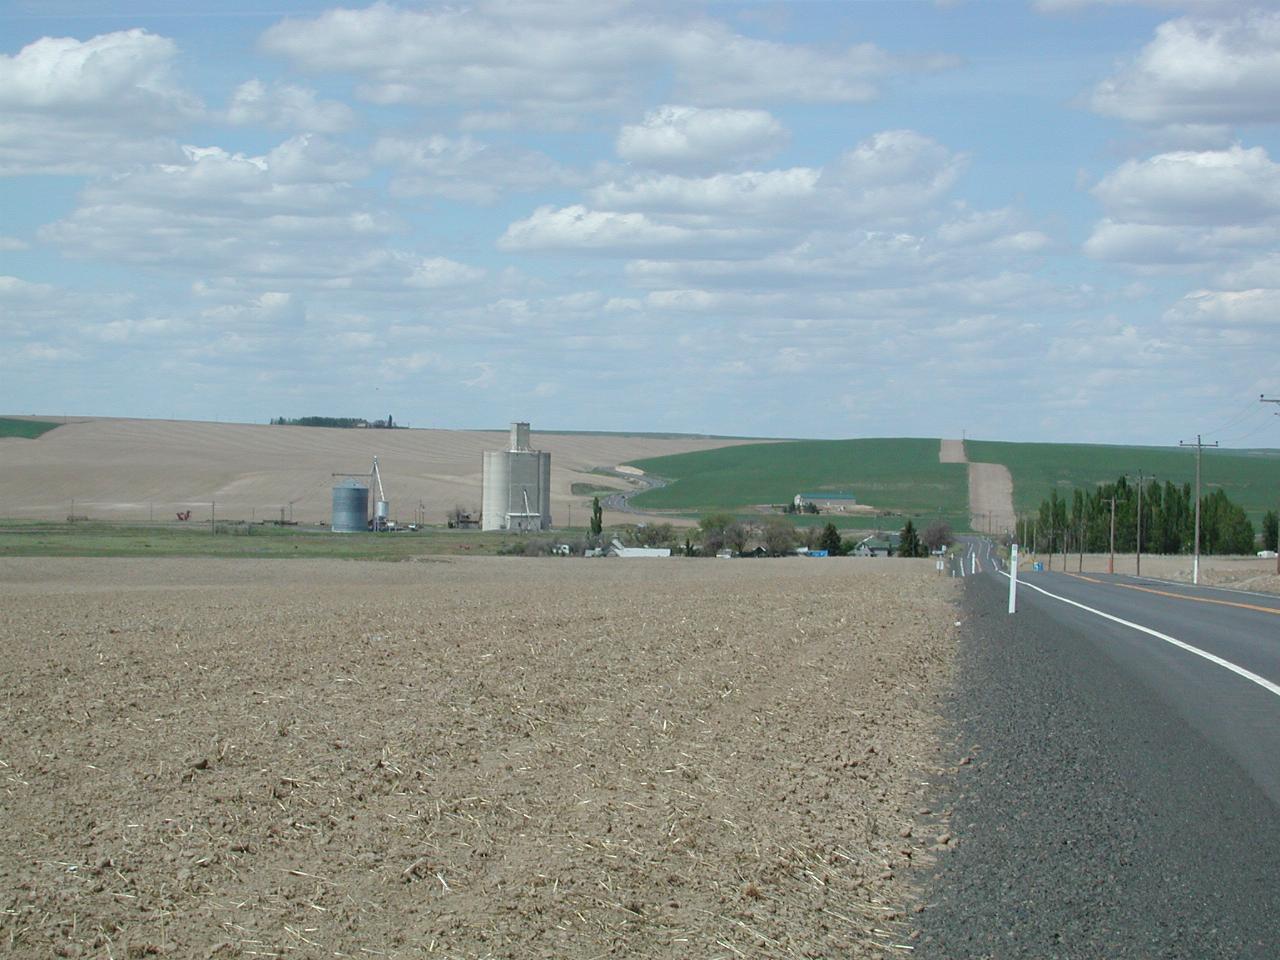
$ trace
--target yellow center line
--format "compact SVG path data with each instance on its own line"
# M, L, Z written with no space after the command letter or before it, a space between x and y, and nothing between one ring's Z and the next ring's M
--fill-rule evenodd
M1187 601L1241 608L1280 616L1280 609L1241 602L1190 596L1157 589L1129 584L1112 582L1108 585ZM1070 577L1098 584L1103 584L1107 582L1077 574L1066 573Z

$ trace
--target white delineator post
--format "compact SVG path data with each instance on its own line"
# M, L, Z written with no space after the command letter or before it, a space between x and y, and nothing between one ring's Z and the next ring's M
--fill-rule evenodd
M1018 569L1018 547L1016 543L1011 546L1010 561L1010 579L1008 609L1008 614L1014 614L1016 611L1016 596Z

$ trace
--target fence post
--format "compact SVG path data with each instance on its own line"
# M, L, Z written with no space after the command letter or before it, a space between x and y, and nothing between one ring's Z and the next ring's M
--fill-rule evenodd
M1008 607L1008 613L1013 615L1016 611L1016 597L1018 570L1018 546L1016 543L1011 546L1010 563L1010 581Z

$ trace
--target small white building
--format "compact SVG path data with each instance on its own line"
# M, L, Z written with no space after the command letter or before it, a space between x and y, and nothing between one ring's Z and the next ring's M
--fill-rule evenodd
M831 492L805 493L801 492L794 495L793 504L797 510L803 510L808 506L812 506L823 512L843 512L852 507L857 506L858 502L857 498L854 494L845 492Z
M669 558L672 551L668 548L628 547L623 545L618 539L613 539L608 549L606 556L628 558Z

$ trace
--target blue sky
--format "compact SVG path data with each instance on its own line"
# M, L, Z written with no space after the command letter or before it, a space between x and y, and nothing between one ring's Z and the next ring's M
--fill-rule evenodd
M1090 0L692 4L496 0L475 4L387 3L341 8L307 0L281 0L258 12L238 3L74 0L9 0L0 14L0 412L265 421L277 415L386 415L417 426L494 427L525 418L540 428L703 432L769 436L973 436L1014 440L1174 443L1198 433L1232 446L1280 446L1280 421L1256 397L1280 394L1280 11L1275 3Z

